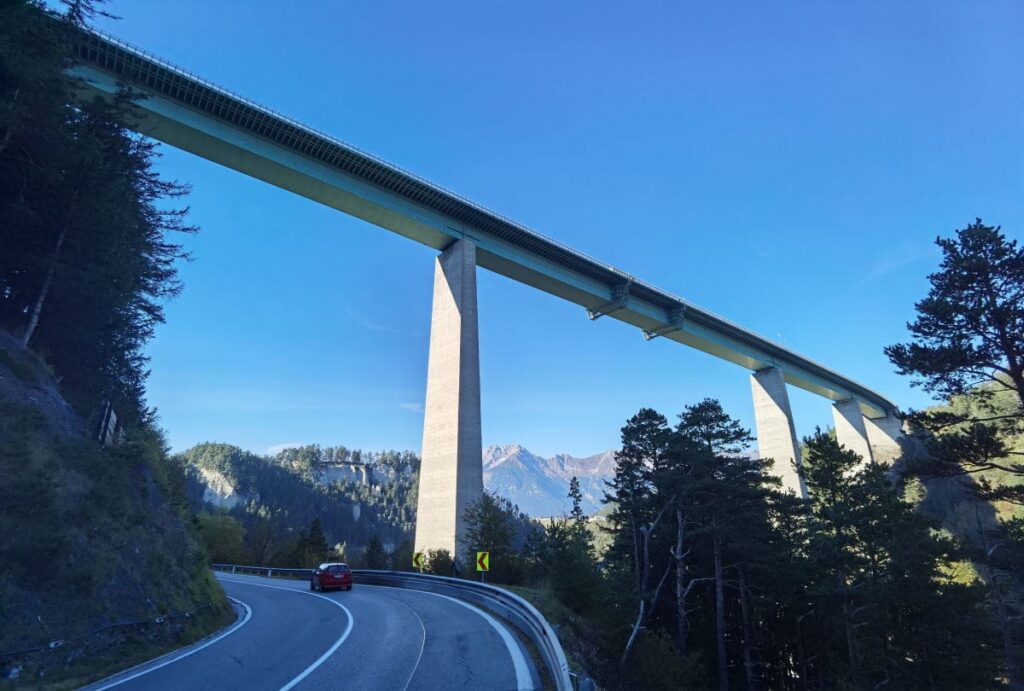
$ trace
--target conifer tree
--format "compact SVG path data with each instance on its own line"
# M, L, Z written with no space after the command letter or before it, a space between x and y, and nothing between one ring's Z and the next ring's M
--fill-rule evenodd
M181 291L174 264L187 256L171 236L195 230L185 223L185 211L169 209L165 202L185 195L188 188L163 179L155 172L156 144L130 132L124 124L133 113L132 94L124 90L111 100L78 101L65 68L71 63L69 46L83 22L98 13L95 2L69 1L64 19L58 21L43 13L39 3L15 0L0 6L0 229L0 324L44 356L62 380L62 393L86 417L104 398L114 403L119 419L130 424L149 421L142 391L147 373L144 346L163 317L163 302Z
M930 288L928 295L916 304L917 318L907 325L914 340L886 347L886 353L899 373L913 376L913 383L953 404L941 410L916 412L910 418L936 434L931 443L930 457L916 463L912 470L927 477L998 470L1024 477L1024 453L1006 443L1008 436L1024 432L1024 249L1014 240L1007 239L999 227L985 225L979 218L951 238L939 238L935 241L944 254L939 270L929 276ZM1018 483L992 489L985 481L979 483L982 497L1024 504L1024 488Z
M314 519L306 536L305 543L305 560L307 565L311 567L326 561L329 555L329 546L319 517Z
M877 463L863 464L858 456L821 432L806 440L805 477L811 497L812 518L808 548L812 578L809 586L816 613L813 628L819 676L830 686L917 688L986 688L992 685L997 670L991 621L984 612L981 588L956 583L942 573L941 566L959 558L953 544L935 534L932 523L901 497L889 478L889 469Z
M370 569L383 569L387 568L387 554L378 536L374 533L364 550L363 557L365 568Z

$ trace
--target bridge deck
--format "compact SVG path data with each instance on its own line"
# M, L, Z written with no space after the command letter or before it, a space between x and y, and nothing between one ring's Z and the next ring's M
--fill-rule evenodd
M733 322L531 230L380 159L243 98L116 39L97 32L84 32L75 46L76 65L72 72L83 79L83 87L106 95L114 92L122 82L145 94L136 128L141 133L332 207L439 250L466 236L476 241L478 265L600 313L756 371L773 365L781 368L787 382L835 401L857 398L865 415L880 418L897 407L878 393Z

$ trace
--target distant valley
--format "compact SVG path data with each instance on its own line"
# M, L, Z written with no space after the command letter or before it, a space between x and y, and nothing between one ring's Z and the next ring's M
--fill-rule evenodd
M415 476L419 461L412 452L363 453L338 447L309 446L284 450L272 456L259 456L228 445L201 444L178 457L188 472L194 509L206 506L231 511L241 517L260 506L264 515L280 513L291 517L297 528L321 513L329 532L359 542L376 529L395 540L400 534L410 532L415 508ZM567 496L571 477L579 478L584 512L594 515L600 508L607 481L613 476L615 467L614 450L583 458L561 453L546 459L517 444L486 447L482 460L485 487L517 504L521 510L537 518L563 515L572 508Z

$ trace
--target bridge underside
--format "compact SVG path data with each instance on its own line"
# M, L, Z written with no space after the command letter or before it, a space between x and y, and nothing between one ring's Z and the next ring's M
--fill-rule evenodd
M882 419L895 406L874 392L700 308L660 292L623 273L524 231L522 237L536 241L537 248L527 248L517 234L515 242L443 214L386 189L388 181L372 182L315 159L314 143L302 143L298 151L154 92L138 103L141 116L135 128L148 136L344 212L441 251L463 237L473 241L477 249L477 265L584 307L593 316L606 316L633 325L650 337L661 336L755 371L778 366L786 382L834 401L857 400L865 416ZM118 80L103 70L81 64L72 70L94 94L109 95L117 90ZM609 273L599 281L591 275L597 268ZM580 267L567 266L566 255Z
M416 551L443 548L455 555L469 546L462 544L464 509L482 495L479 359L476 306L476 265L582 306L591 319L606 316L639 328L647 339L667 338L750 370L760 456L773 459L786 488L803 497L808 492L800 474L800 451L789 403L788 384L833 400L838 440L867 460L890 460L899 454L900 421L894 405L876 392L714 314L550 240L392 166L222 90L123 44L84 32L72 73L81 79L82 95L109 97L125 82L146 96L138 102L138 132L407 237L440 252L436 265L416 538Z

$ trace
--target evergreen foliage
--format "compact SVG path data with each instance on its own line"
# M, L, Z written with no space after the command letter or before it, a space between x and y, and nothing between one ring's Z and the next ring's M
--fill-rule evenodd
M44 652L8 658L30 681L56 687L89 680L152 656L156 651L188 643L229 622L233 614L220 587L206 568L207 558L186 517L183 476L168 460L166 444L143 397L147 363L144 346L163 317L163 301L181 291L175 265L186 257L174 237L193 232L183 211L169 208L188 188L161 178L155 170L156 146L125 128L133 110L131 94L123 92L110 99L79 100L66 68L72 67L68 39L101 10L90 0L67 0L61 16L33 0L0 2L0 395L0 574L0 649L30 651L41 644ZM86 437L87 424L103 400L113 403L124 433L118 445L105 449ZM142 634L107 626L118 622L161 619L170 613L182 618ZM73 588L58 588L52 577L72 572ZM54 639L66 642L58 653L45 645Z
M388 549L410 538L414 524L418 459L410 453L359 453L362 471L374 482L328 481L325 473L334 462L350 462L355 453L340 447L307 446L285 450L272 457L257 456L229 444L199 444L174 458L188 476L188 497L194 512L210 511L213 507L204 499L210 486L232 491L238 503L220 510L240 521L246 532L245 560L261 565L300 567L324 561L330 553L327 546L339 543L356 547L356 559L362 559L364 548L374 536ZM311 553L307 541L317 537L312 527L318 527L323 539Z
M389 557L376 533L371 538L364 551L363 556L363 566L368 569L384 569L388 568Z
M1009 438L1024 433L1024 251L1015 240L1008 240L999 227L987 226L978 219L951 238L936 239L944 257L939 270L928 277L931 285L928 295L916 304L917 318L907 325L914 339L909 343L890 345L885 351L900 373L914 377L913 383L952 403L943 409L912 413L911 421L932 433L929 455L912 470L923 477L982 473L995 470L1024 478L1024 452L1007 443ZM1024 504L1024 486L1017 482L994 487L984 480L977 482L982 497Z
M132 94L124 90L112 99L75 100L74 83L64 70L70 63L66 40L82 21L97 12L92 2L70 2L62 22L41 11L41 3L22 1L0 5L0 324L44 356L62 380L62 392L81 415L88 417L104 398L112 402L122 421L130 425L148 421L143 389L147 373L144 346L164 317L162 302L181 291L175 263L187 256L172 237L196 231L185 221L187 209L168 209L165 202L184 196L188 187L161 178L155 170L156 144L129 131L124 124L133 116Z
M476 552L481 551L490 552L490 578L503 583L516 584L521 583L525 577L525 568L519 557L530 525L530 518L524 514L507 498L485 491L479 500L467 507L463 515L465 530L461 546L463 555L458 566L466 576L468 571L475 572Z
M915 339L910 343L890 346L885 351L901 373L914 377L914 383L944 399L977 390L979 384L992 383L1015 392L1020 403L1024 406L1024 248L1019 247L1016 240L1008 240L998 227L988 226L978 220L957 232L954 238L937 238L936 243L944 253L940 270L928 276L931 286L927 297L916 304L917 319L906 326Z
M907 462L905 471L925 481L925 502L935 503L930 495L936 478L964 478L957 485L968 488L980 502L961 502L957 509L973 514L947 518L969 549L969 558L990 584L986 595L1002 634L1001 644L1004 671L1012 688L1024 688L1021 654L1024 584L1011 556L1022 550L1017 523L1024 505L1024 277L1024 251L1015 240L1008 240L999 227L987 226L979 219L951 237L936 240L944 255L939 270L929 276L929 294L916 304L917 318L908 325L913 341L888 347L885 351L900 373L914 376L914 383L944 400L944 404L909 415L926 448Z

